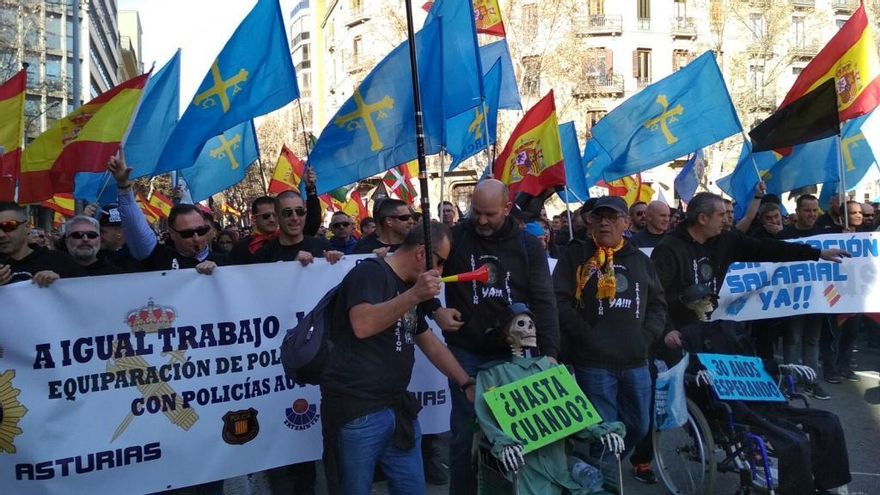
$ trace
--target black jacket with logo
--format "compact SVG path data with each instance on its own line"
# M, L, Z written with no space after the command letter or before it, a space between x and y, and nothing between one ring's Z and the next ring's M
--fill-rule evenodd
M464 324L458 332L443 332L447 344L484 356L509 355L509 348L498 330L505 308L515 302L526 302L535 317L538 346L542 354L556 358L559 351L559 332L558 317L547 257L538 239L521 231L509 216L499 231L488 237L478 235L471 221L466 219L453 227L453 248L444 267L444 274L449 275L472 271L491 261L499 266L498 278L493 284L469 283L451 283L445 285L446 306L461 311Z
M627 369L646 365L649 349L663 334L667 309L663 290L651 259L628 241L614 256L616 295L612 300L596 300L597 278L595 274L589 278L584 289L581 304L575 298L577 269L594 255L596 248L592 241L571 244L555 269L553 277L558 307L561 332L564 338L567 360L576 366L616 369Z
M701 244L694 240L689 233L686 225L682 224L674 231L667 235L653 251L651 257L654 262L657 273L664 288L669 309L669 329L680 329L685 325L699 321L695 313L686 307L681 299L684 290L695 284L704 284L717 295L721 289L729 266L734 262L773 262L818 260L820 252L810 246L768 239L756 239L734 231L725 231Z

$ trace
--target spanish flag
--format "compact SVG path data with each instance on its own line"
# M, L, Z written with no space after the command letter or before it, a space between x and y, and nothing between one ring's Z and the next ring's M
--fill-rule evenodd
M820 86L825 81L833 78L836 91L840 123L871 112L880 102L880 63L874 41L872 29L869 25L863 2L859 7L819 53L803 70L781 104L780 109L784 108Z
M159 214L155 208L151 206L148 200L139 192L136 195L136 201L139 207L143 213L146 219L150 224L154 224L159 221Z
M146 83L149 77L149 73L129 80L102 94L65 117L55 122L51 128L36 139L25 149L22 160L19 199L21 204L33 203L48 199L57 193L72 193L74 189L74 175L79 172L99 172L105 170L109 159L118 151L136 112Z
M493 169L494 176L509 186L512 198L518 191L537 196L550 187L565 185L565 172L557 120L553 91L551 91L526 113L514 130L501 154L496 158Z
M652 199L654 192L650 185L643 183L641 178L641 174L636 174L632 176L627 176L605 185L609 191L609 196L615 196L622 197L629 207L638 202L649 203Z
M480 33L498 36L505 36L505 32L500 10L498 0L473 0L474 18L476 22L476 31Z
M278 194L290 190L300 192L299 186L301 182L304 171L304 163L285 145L283 145L271 180L268 187L268 193Z
M220 209L222 214L233 216L237 218L241 218L241 212L240 212L228 203L224 203Z
M160 218L167 219L174 205L172 201L157 191L153 191L149 199L148 204L151 205Z
M41 206L52 210L66 217L71 217L75 215L75 201L72 194L64 193L57 194L48 200L41 203Z
M21 148L24 126L23 112L24 108L26 83L26 70L22 69L14 76L0 86L0 145L3 149L0 153L0 177L11 177L13 183L18 179L21 159Z
M353 219L354 225L354 233L356 238L360 238L362 234L360 227L360 221L370 216L362 197L359 191L355 188L349 199L342 208L341 211Z

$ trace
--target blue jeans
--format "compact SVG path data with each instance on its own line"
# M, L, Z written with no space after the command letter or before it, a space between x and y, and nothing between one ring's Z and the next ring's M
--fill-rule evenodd
M393 409L386 408L355 419L345 424L338 432L338 451L339 471L343 493L350 495L370 495L376 465L380 465L389 482L389 493L405 495L426 493L420 443L421 433L418 421L414 421L416 439L414 448L406 451L396 448L392 443L395 426L395 417Z
M471 452L474 438L474 434L477 430L474 406L460 390L459 385L450 381L449 386L452 406L450 418L451 437L450 442L450 482L449 493L453 495L471 495L477 493L476 474L473 469ZM484 356L472 353L456 347L449 347L450 351L469 376L476 376L481 366L488 362L501 359L509 360L510 355L498 356Z
M637 368L616 370L576 367L575 372L576 381L604 421L621 421L626 427L626 455L648 434L651 410L651 398L653 394L652 383L648 365Z

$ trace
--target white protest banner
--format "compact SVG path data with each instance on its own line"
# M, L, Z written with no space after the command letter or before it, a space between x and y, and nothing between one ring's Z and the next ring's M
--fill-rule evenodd
M44 290L29 282L0 287L0 305L4 312L0 327L0 444L0 477L3 494L148 493L237 476L278 466L320 458L322 447L319 389L313 386L298 386L285 379L278 355L283 334L355 265L355 257L348 257L332 267L321 259L304 269L297 262L219 268L210 277L187 270L61 280ZM417 364L410 390L417 392L425 406L420 417L424 433L447 431L450 404L446 381L417 350Z
M880 271L880 255L878 249L880 233L858 233L854 234L829 234L794 240L821 249L838 248L847 250L853 255L839 264L825 261L811 262L765 263L735 263L730 266L719 296L719 306L711 316L715 320L721 319L743 321L782 317L810 313L829 314L852 313L880 313L880 286L877 282Z

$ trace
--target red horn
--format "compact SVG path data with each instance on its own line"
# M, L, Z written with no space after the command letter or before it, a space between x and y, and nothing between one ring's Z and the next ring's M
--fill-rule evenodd
M485 284L489 283L490 273L489 265L487 264L475 270L461 274L448 276L441 279L444 283L459 282L469 282L476 281Z

